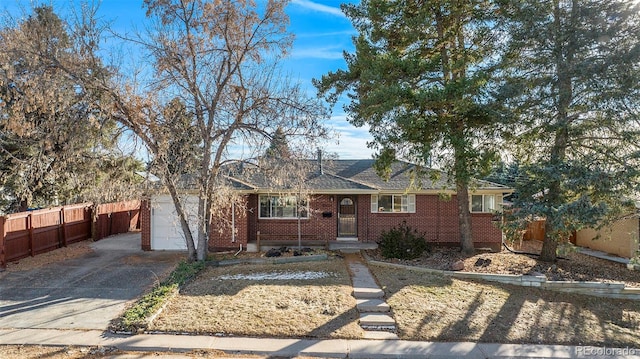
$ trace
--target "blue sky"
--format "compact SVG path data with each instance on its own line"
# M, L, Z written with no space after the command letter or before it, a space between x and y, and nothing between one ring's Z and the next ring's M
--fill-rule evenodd
M343 50L352 51L352 38L356 33L350 22L340 10L340 3L354 0L291 0L286 10L290 18L289 31L296 35L291 55L284 64L285 69L293 79L299 79L309 90L310 94L315 95L315 89L311 84L312 78L319 78L327 72L346 67L342 54ZM349 124L340 104L335 107L329 124L340 137L328 142L324 150L337 154L341 159L354 158L371 158L371 151L365 146L370 137L366 128L356 128ZM101 0L98 16L104 20L111 21L115 31L124 33L141 24L145 16L142 7L142 0ZM42 4L52 4L57 13L65 14L73 3L77 4L79 0L0 0L0 10L7 10L15 15L20 7L29 8L31 3Z

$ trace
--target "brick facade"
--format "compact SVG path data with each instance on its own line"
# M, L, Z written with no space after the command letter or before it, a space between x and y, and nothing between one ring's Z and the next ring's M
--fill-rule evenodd
M356 202L357 228L357 238L363 242L375 242L382 232L400 224L404 221L413 228L424 234L427 242L443 245L459 245L458 213L455 195L448 200L443 200L437 195L416 195L416 213L371 213L371 195L362 194L353 197ZM298 221L294 219L277 219L259 218L258 194L250 194L245 197L245 206L236 206L235 224L236 232L234 242L231 230L231 207L222 220L212 222L209 247L213 251L238 249L241 243L245 249L248 242L255 242L258 230L261 234L274 235L295 236L298 232ZM301 232L305 239L335 240L338 232L338 195L317 195L312 197L310 204L311 209L309 218L301 220ZM479 248L489 247L496 251L500 249L502 237L501 231L492 221L492 214L472 214L472 229L475 246ZM142 250L151 250L151 219L150 201L142 201L141 212Z
M245 249L249 238L249 219L252 214L247 195L242 199L243 203L239 204L235 207L235 219L231 214L231 208L227 208L222 214L222 220L212 220L211 229L209 244L209 251L217 251L233 249L239 249L241 244ZM233 237L232 228L235 228L235 237Z
M404 221L413 228L424 234L427 241L432 243L457 245L460 240L457 204L455 195L448 200L443 200L437 195L416 195L416 213L370 213L371 195L359 195L354 196L357 206L357 236L359 240L364 242L377 240L382 232L400 224ZM312 214L308 219L303 219L301 223L301 232L303 236L312 236L320 240L335 240L337 236L337 217L338 207L337 200L339 196L333 195L319 195L313 197L311 202ZM267 219L260 219L258 215L258 195L250 195L249 208L256 208L249 216L249 241L255 241L257 231L263 234L278 235L297 235L297 220ZM492 215L483 213L472 214L472 230L476 247L488 247L496 250L500 249L502 238L501 230L492 221ZM332 215L323 217L323 213Z
M456 196L454 194L449 200L443 200L437 195L416 195L416 213L370 213L371 195L359 195L359 207L361 215L359 215L359 230L361 240L368 241L376 241L382 232L400 224L404 221L411 227L424 234L427 241L435 244L456 245L460 243L460 237ZM492 221L492 214L484 213L473 213L472 218L472 231L475 245L479 248L488 247L496 250L500 249L502 238L501 230Z
M301 219L301 233L303 236L316 238L320 240L335 240L337 233L337 211L336 196L332 195L317 195L312 198L310 202L310 213L309 217L305 219ZM264 234L275 235L297 235L298 231L298 223L297 219L281 219L259 218L258 195L252 194L249 201L250 205L254 209L249 220L249 228L251 228L249 235L249 241L255 241L257 232Z
M141 249L144 251L151 251L151 208L149 199L141 200L140 213L141 241Z

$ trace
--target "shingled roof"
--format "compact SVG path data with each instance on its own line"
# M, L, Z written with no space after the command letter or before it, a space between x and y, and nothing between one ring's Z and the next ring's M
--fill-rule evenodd
M304 188L317 192L342 192L346 191L359 192L402 191L412 188L418 188L422 190L453 190L445 173L439 170L422 168L418 181L414 180L413 173L417 166L408 162L396 161L391 165L390 178L386 180L377 175L374 166L375 159L353 159L351 160L324 160L321 167L317 160L301 161L302 167L306 169L303 176ZM285 190L293 186L275 185L272 177L259 167L251 165L239 165L229 169L226 176L238 190L270 191L277 190ZM499 184L486 181L477 181L475 185L479 189L503 190L510 193L510 188Z

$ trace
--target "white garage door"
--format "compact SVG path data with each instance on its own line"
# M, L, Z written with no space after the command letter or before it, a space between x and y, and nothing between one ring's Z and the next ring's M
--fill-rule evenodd
M151 203L151 250L186 250L187 248L184 235L172 200L169 195L155 196ZM182 201L183 206L189 217L189 223L192 233L196 233L195 229L197 221L197 197L193 196L189 196Z

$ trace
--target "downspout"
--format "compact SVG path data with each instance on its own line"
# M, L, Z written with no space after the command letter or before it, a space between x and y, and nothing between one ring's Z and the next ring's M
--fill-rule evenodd
M231 242L234 243L236 242L236 235L235 216L235 202L232 202L232 238ZM238 255L243 250L243 246L240 242L239 249L234 255L234 257Z
M231 242L234 243L236 242L236 238L235 231L236 233L235 218L235 202L232 202L232 237Z

